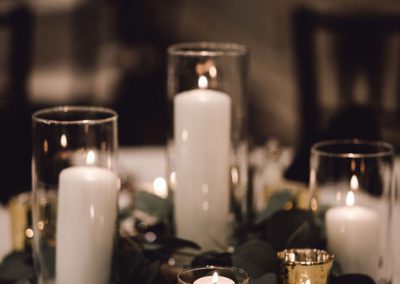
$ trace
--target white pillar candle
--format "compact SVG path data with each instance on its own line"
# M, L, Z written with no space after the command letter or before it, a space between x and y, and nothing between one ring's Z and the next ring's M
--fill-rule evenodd
M193 284L234 284L236 283L232 280L226 277L222 276L220 276L215 272L212 276L208 276L202 277L196 280Z
M204 250L217 249L227 245L227 237L229 213L229 175L230 163L229 159L231 123L231 98L226 94L218 91L202 89L197 89L177 94L174 99L174 137L176 160L176 184L174 206L177 235L182 238L190 239L200 244Z
M342 206L330 208L326 214L326 225L328 246L328 250L334 254L336 259L339 263L344 273L360 273L369 275L373 277L377 276L377 270L379 258L379 220L377 212L364 207L354 205L354 193L350 190L347 195L346 202L347 206Z
M117 213L117 198L119 186L119 177L113 172L104 168L85 166L67 168L60 173L59 180L57 230L56 271L56 284L104 284L109 283L111 263Z

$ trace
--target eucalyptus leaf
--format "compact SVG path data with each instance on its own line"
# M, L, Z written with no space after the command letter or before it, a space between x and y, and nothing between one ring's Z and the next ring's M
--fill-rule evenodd
M115 271L114 272L115 278L114 283L119 284L129 284L133 283L150 284L162 284L166 282L162 277L160 273L160 268L161 264L157 261L155 262L151 262L141 253L137 249L135 245L129 240L123 238L119 238L118 243L118 248L116 253L114 267Z
M289 248L305 248L303 247L321 248L322 250L321 243L322 241L320 237L321 233L320 226L314 222L315 217L311 219L305 222L297 228L293 234L289 238L286 247Z
M134 208L137 210L141 210L155 217L159 220L164 220L165 216L171 214L172 207L171 200L162 198L146 191L140 190L136 192L134 200Z
M250 282L253 284L277 284L278 282L278 281L277 277L275 273L268 273L266 274L265 274L259 278Z
M169 259L174 252L179 249L186 249L201 250L200 246L195 242L183 239L171 237L160 237L156 238L154 242L150 242L143 238L136 237L132 239L134 239L141 247L144 253L149 259L165 261Z
M303 210L297 209L287 210L281 210L277 212L273 215L271 217L265 225L261 234L261 238L267 242L277 251L285 249L288 242L290 238L304 223L312 220L313 216L311 212Z
M276 272L278 268L278 261L274 249L267 243L257 239L254 239L243 244L238 247L232 257L233 266L240 267L246 271L247 271L252 279L256 279L269 272Z
M0 266L0 284L10 283L14 283L18 281L24 281L29 283L30 279L34 279L34 269L33 269L31 253L29 252L14 252L7 256L3 261Z
M268 203L268 205L257 217L255 221L255 223L257 226L261 225L267 221L273 214L282 209L285 204L289 201L291 200L291 193L287 191L281 191L274 193L271 197Z

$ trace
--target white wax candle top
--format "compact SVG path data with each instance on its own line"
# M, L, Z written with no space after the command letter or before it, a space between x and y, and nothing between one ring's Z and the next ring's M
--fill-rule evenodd
M204 276L206 277L202 277L196 280L193 284L234 284L236 283L232 280L226 277L222 276L218 276L217 281L217 282L214 281L213 276Z

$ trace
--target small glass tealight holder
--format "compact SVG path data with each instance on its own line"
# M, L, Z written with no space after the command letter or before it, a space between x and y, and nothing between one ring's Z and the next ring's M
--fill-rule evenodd
M290 249L281 251L277 253L281 268L280 275L280 284L327 284L334 257L334 256L326 251L322 250L306 248L300 249Z
M178 284L208 284L212 283L225 284L249 284L249 277L247 273L243 269L234 267L227 267L205 266L207 267L193 268L189 268L184 270L178 274Z

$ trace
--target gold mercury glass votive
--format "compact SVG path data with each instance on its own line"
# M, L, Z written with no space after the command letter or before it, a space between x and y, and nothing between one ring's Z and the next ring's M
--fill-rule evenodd
M303 249L290 249L281 251L277 253L280 263L281 268L280 275L280 283L285 284L324 284L328 283L328 278L332 265L334 257L333 255L323 250L305 248Z

